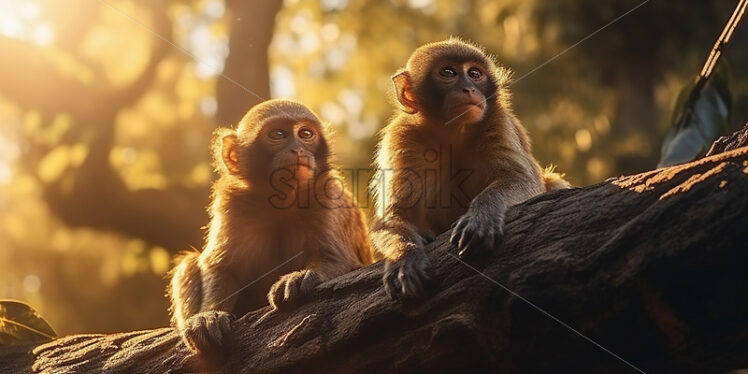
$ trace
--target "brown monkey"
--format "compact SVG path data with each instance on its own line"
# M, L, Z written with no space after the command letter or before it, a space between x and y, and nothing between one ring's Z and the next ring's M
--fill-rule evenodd
M390 297L410 299L420 296L428 279L428 262L422 247L437 234L452 228L451 241L458 247L460 256L484 253L500 245L503 235L504 217L506 208L550 189L566 188L570 185L560 175L541 169L531 152L530 142L524 128L512 113L508 88L509 72L500 67L479 48L457 39L453 39L424 45L414 51L404 68L393 76L396 97L401 107L384 129L375 164L378 172L371 185L376 203L375 224L371 233L374 247L386 257L384 280L385 291Z
M219 176L212 189L211 218L203 251L185 253L172 273L169 292L171 299L172 324L180 330L185 341L194 351L208 351L221 346L230 329L230 313L239 316L268 302L276 309L293 303L311 292L315 285L372 262L365 220L332 165L330 151L319 118L302 104L287 100L271 100L253 107L240 122L236 130L226 128L218 129L213 143L214 159Z

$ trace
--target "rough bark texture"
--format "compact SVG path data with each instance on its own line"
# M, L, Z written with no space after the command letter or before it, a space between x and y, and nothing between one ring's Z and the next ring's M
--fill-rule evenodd
M509 210L504 246L489 258L462 264L443 235L427 247L437 278L430 298L409 306L388 300L381 289L381 262L321 285L314 299L292 311L271 314L267 308L250 313L235 323L235 336L218 371L229 373L329 372L531 372L622 373L646 372L717 373L748 366L748 272L748 147L741 147L687 164L614 179L596 185L543 194ZM106 335L81 335L65 337L40 346L0 349L0 372L57 372L165 373L206 370L200 359L191 355L171 328Z
M725 152L731 150L736 149L747 144L748 144L748 122L743 127L743 128L735 132L730 135L722 136L715 141L712 145L706 156L710 156L716 154Z

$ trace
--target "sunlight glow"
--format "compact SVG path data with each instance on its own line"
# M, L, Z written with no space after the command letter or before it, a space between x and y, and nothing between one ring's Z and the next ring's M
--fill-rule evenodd
M344 9L348 4L348 0L322 0L320 6L321 4L322 9L327 12L335 11Z
M202 3L197 13L188 6L179 6L176 11L176 23L181 35L179 42L196 60L194 67L197 76L202 79L212 78L222 73L225 64L225 60L229 52L227 29L222 27L221 18L225 16L225 7L222 1L210 0Z
M340 33L340 29L336 24L332 23L325 23L320 30L321 36L325 42L330 42L335 41L339 37Z
M351 137L355 139L360 140L366 139L372 137L376 132L378 128L378 119L372 116L367 116L364 120L360 120L354 121L349 124L349 133Z
M587 151L591 148L592 140L591 134L589 130L583 128L576 131L575 135L575 139L577 147L580 151Z
M602 134L607 134L610 130L610 122L607 116L603 115L599 115L594 118L594 126L597 131Z
M218 107L217 99L213 96L205 96L200 100L199 105L201 113L205 116L211 118L216 114Z
M296 90L293 72L287 66L277 66L272 69L270 74L271 88L271 97L277 97L294 98L296 95Z
M39 291L41 287L41 280L37 275L33 274L28 274L23 280L23 287L25 291L31 293L35 293Z
M0 185L6 184L11 181L13 174L11 164L20 156L20 150L18 146L5 138L0 134Z
M346 113L336 102L328 101L323 103L320 110L320 115L324 121L329 123L334 126L341 126L345 118Z
M6 184L7 183L11 180L12 176L11 170L9 165L8 164L1 161L0 162L0 185Z
M433 14L436 10L436 2L433 0L408 0L408 6L414 9L417 9L427 14Z
M42 24L37 27L32 31L31 36L32 41L40 45L49 45L53 40L54 36L54 32L51 26L47 24Z
M204 13L209 17L213 19L219 19L224 15L225 11L225 5L223 1L215 0L211 0L209 1L205 1L202 5Z
M33 1L0 0L0 34L7 37L27 41L44 46L51 44L54 40L54 31L50 23L45 20L40 18L40 13L39 4Z

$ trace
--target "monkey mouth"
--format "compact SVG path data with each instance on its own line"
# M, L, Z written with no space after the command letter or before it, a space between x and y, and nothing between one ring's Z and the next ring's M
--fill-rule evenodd
M474 107L479 108L477 109L483 110L485 106L485 102L481 100L468 100L470 101L461 102L454 106L457 108L464 109L468 109Z
M314 169L314 167L309 163L304 161L300 161L288 164L286 168L292 169L305 168L310 169Z
M305 160L301 159L297 162L297 164L295 165L302 167L311 168L309 169L313 168L313 165L309 162Z

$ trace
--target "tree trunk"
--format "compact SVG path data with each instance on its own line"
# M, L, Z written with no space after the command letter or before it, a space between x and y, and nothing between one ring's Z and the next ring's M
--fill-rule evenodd
M487 259L463 263L454 256L455 250L442 235L427 247L436 277L431 297L419 303L403 304L386 299L381 286L382 264L377 263L321 285L311 301L289 312L270 313L267 307L248 314L234 323L235 335L219 370L226 373L435 372L518 372L633 373L638 371L676 373L717 373L748 366L748 298L744 297L748 284L748 148L743 143L741 147L686 164L606 181L596 185L544 194L509 209L504 246ZM166 373L205 369L204 363L188 351L171 328L106 335L81 335L65 337L37 347L16 347L0 349L0 372L111 372Z
M282 6L282 1L278 0L248 1L243 0L227 1L228 8L231 18L231 32L229 40L229 54L227 58L223 76L218 78L217 85L217 92L218 110L216 114L216 120L220 126L235 126L249 108L270 98L268 49L274 32L275 18Z

